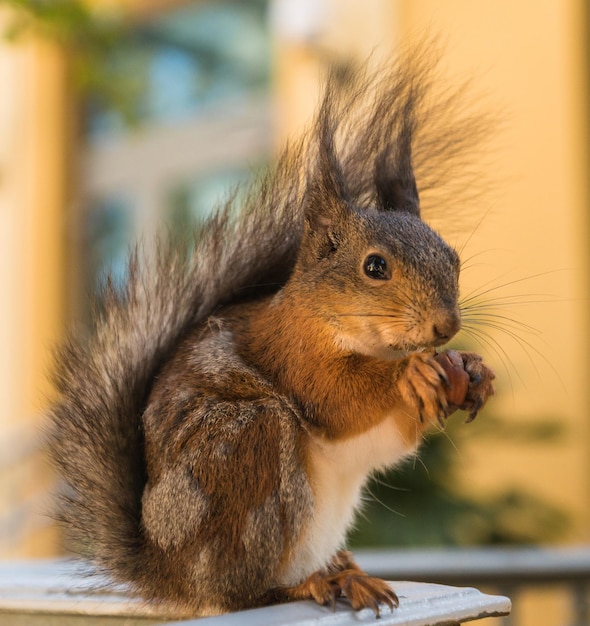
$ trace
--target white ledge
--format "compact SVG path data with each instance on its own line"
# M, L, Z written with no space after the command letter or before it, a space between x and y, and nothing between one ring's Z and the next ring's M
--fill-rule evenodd
M63 561L24 561L17 563L0 563L0 615L43 615L84 616L88 623L92 623L92 618L110 617L150 619L157 623L173 620L173 616L125 595L124 588L104 587L104 581L87 575L87 570L74 563ZM386 607L382 607L378 626L400 625L409 626L431 626L461 623L485 617L509 614L511 608L510 601L506 597L486 595L473 588L462 588L435 584L408 582L391 582L400 599L400 606L392 612ZM369 608L358 612L351 609L345 600L339 600L335 611L308 601L297 602L179 623L203 626L258 626L262 624L269 626L342 626L376 622L374 614Z
M338 601L336 611L310 602L298 602L277 606L273 606L216 617L182 622L180 624L199 626L284 626L352 626L363 623L369 623L378 626L428 626L457 624L486 617L506 615L510 612L510 602L506 597L486 595L473 588L460 588L434 584L407 582L390 582L400 600L400 606L392 611L387 607L381 607L379 621L375 622L375 616L372 610L353 611L344 600Z

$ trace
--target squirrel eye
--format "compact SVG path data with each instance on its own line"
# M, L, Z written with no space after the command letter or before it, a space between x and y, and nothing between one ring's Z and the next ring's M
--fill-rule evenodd
M363 268L366 275L370 278L378 280L388 280L390 277L386 260L382 257L380 255L372 254L365 259Z

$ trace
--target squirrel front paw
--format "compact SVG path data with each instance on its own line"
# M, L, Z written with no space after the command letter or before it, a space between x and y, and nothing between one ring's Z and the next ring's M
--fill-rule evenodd
M447 396L450 385L448 377L440 363L437 362L432 353L417 352L409 355L404 359L403 370L397 382L399 392L404 403L409 407L414 415L418 415L420 422L424 424L437 422L444 427L449 407Z
M495 378L495 374L492 369L485 365L481 356L477 354L468 352L460 352L464 369L469 376L469 383L464 403L458 407L462 410L469 411L469 415L466 422L470 422L474 420L480 410L485 404L489 397L495 393L493 382Z
M461 352L454 350L448 350L435 356L436 361L443 367L451 385L447 392L448 410L448 415L459 409L469 411L469 415L466 421L471 423L490 396L494 394L493 382L495 375L493 371L483 363L482 357L477 354L469 352Z

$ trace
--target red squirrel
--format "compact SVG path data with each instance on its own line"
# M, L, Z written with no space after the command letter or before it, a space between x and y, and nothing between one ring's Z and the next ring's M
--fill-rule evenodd
M469 379L459 397L450 394L454 376L436 353L460 331L459 254L422 220L413 156L429 106L429 65L422 60L377 73L348 72L330 77L314 123L302 140L289 146L264 176L253 182L237 208L235 197L219 209L196 233L193 253L160 244L155 265L131 256L127 285L120 291L108 284L90 336L71 336L59 354L56 381L59 397L51 412L50 449L63 481L60 515L78 550L100 570L147 600L162 603L182 615L207 615L307 597L327 605L343 594L355 609L397 606L398 599L389 584L362 571L343 547L370 473L394 465L417 450L425 430L461 408L473 419L493 391L494 372L473 352L454 353L454 360ZM446 129L432 151L438 163L457 146L452 130Z

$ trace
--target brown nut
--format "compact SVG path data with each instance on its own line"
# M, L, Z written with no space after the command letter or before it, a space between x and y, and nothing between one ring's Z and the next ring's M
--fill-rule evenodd
M460 353L454 350L448 350L435 356L435 360L442 366L448 378L451 387L446 391L448 404L457 407L465 404L470 378L464 367Z

